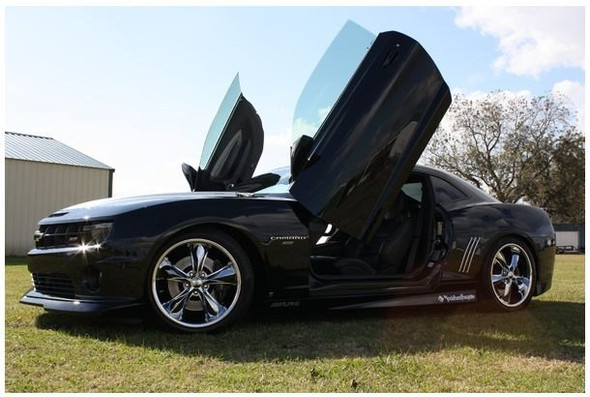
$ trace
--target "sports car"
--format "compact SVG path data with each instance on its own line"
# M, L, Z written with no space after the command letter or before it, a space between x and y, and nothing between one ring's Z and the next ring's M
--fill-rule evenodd
M265 141L261 121L251 103L243 96L237 76L230 86L208 132L198 168L182 164L191 192L94 201L62 209L41 220L34 234L35 246L27 256L34 287L21 298L22 303L41 306L47 310L78 313L101 313L122 308L147 307L161 323L173 329L189 332L213 331L234 323L253 307L297 307L307 305L344 309L423 305L441 305L482 301L504 311L518 310L551 287L555 253L555 232L545 211L528 205L504 204L466 182L446 172L415 164L451 102L450 90L430 56L417 41L393 30L376 36L350 21L344 26L317 65L302 92L295 109L290 167L253 177Z

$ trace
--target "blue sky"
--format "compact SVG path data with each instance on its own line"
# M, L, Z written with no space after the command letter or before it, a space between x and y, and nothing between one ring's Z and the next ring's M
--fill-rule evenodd
M349 18L372 32L397 30L416 38L430 53L453 91L469 95L496 90L505 90L536 95L547 94L557 89L571 98L571 106L584 116L584 7L507 8L413 7L8 7L5 14L6 130L53 137L115 168L114 196L189 190L180 168L182 161L197 166L205 135L227 88L238 71L245 96L256 106L266 133L265 150L257 171L261 172L287 164L293 111L298 96L314 66L335 35Z

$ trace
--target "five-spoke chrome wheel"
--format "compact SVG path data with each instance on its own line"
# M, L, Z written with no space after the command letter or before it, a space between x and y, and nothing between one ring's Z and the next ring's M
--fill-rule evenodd
M251 274L247 257L235 242L226 236L214 233L213 238L197 235L183 237L169 244L158 258L152 270L150 282L150 299L160 318L168 325L184 331L205 331L215 329L219 324L232 322L229 318L235 312L244 312L252 293L243 289L251 289ZM245 283L245 277L249 282Z
M535 273L534 264L530 252L523 243L516 240L503 240L492 250L493 254L489 271L488 281L492 297L499 307L508 310L514 310L520 308L528 303L532 296Z

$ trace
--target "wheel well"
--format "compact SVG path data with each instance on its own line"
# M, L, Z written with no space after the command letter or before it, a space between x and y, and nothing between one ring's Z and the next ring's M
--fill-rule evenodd
M180 230L170 236L160 243L158 247L154 252L155 253L159 252L167 243L181 235L185 234L205 228L214 229L225 233L231 237L243 248L251 262L254 273L255 281L255 286L254 299L256 299L264 294L264 287L266 283L264 270L262 265L262 258L253 241L243 232L238 229L231 226L217 223L202 223L204 224L193 225Z
M254 300L256 300L263 295L266 282L264 269L262 264L263 262L260 253L256 247L254 242L243 232L228 225L216 224L214 225L209 225L218 229L226 233L236 240L245 251L251 262L254 273L255 281L255 285Z

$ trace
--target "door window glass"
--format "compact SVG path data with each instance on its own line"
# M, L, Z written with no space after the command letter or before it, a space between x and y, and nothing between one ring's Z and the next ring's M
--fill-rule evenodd
M302 135L314 137L319 128L328 115L337 100L368 51L375 39L375 35L355 23L348 21L328 48L309 78L299 98L295 108L292 133L292 142L294 142Z
M224 97L224 98L217 112L209 129L201 155L200 168L202 169L206 169L221 137L221 135L233 112L242 94L239 81L239 75L236 75Z
M402 189L403 193L404 193L413 199L419 202L422 202L423 191L422 184L421 182L415 182L411 183L407 183L403 185Z
M438 203L443 203L461 199L466 197L466 195L458 189L446 181L440 178L432 176L431 178L435 196Z

